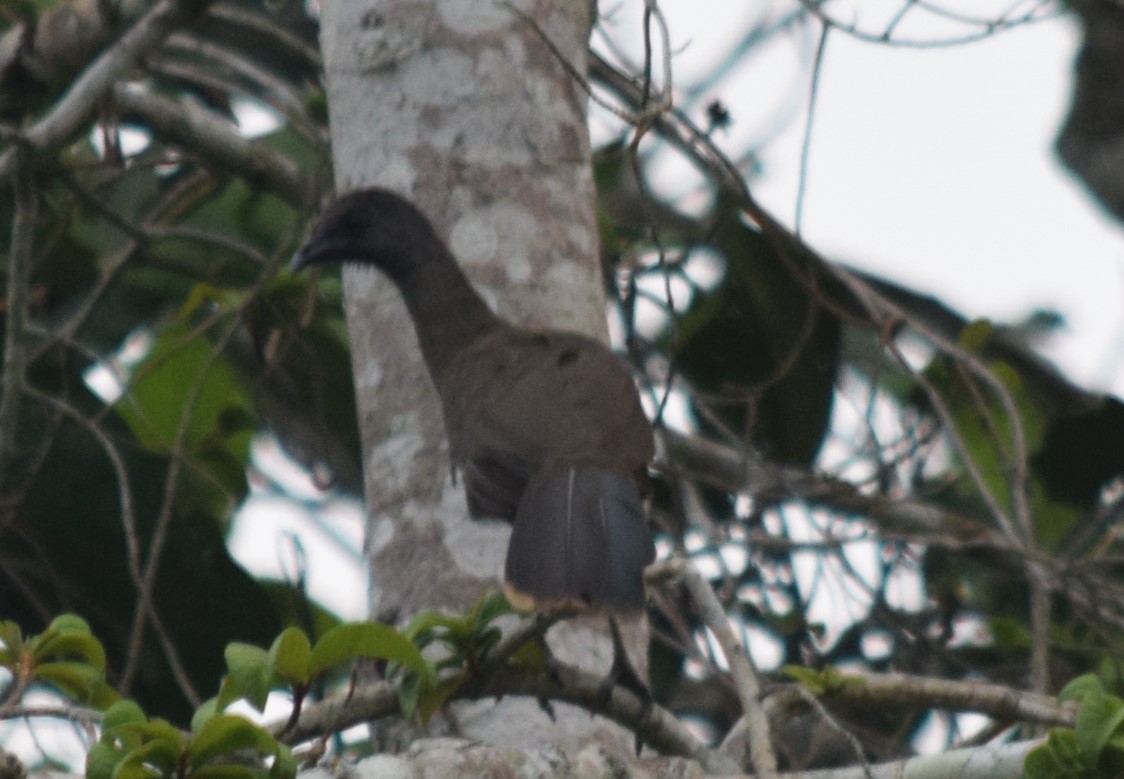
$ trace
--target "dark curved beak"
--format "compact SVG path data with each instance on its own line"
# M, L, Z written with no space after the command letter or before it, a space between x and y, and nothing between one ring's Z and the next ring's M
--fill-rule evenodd
M326 236L316 236L309 239L293 256L289 265L290 273L297 273L314 264L336 261L343 261L349 258L352 254L343 242L334 240Z

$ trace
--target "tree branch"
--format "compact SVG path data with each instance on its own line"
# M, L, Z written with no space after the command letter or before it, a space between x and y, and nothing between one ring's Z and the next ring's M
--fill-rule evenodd
M33 158L52 151L64 144L80 130L94 112L98 103L116 82L138 65L142 58L157 47L172 32L204 12L212 0L160 0L108 48L103 51L72 84L46 115L20 136L18 142L0 155L0 182L5 182L13 176L23 160L29 156Z
M305 174L301 168L289 158L243 136L224 118L205 109L145 91L127 84L119 84L114 87L113 94L117 106L125 117L139 120L165 141L180 144L194 151L211 167L218 171L233 173L246 179L252 187L272 191L297 208L305 207L315 200L316 187L314 178Z
M38 211L38 197L31 171L22 170L14 182L16 208L9 251L2 384L0 388L0 474L7 473L6 466L14 458L19 424L20 399L25 389L25 374L28 360L25 330L27 322L28 288L35 224ZM0 489L7 488L6 484L0 483Z
M761 687L750 656L743 643L734 634L730 626L729 618L710 586L688 561L675 557L651 566L646 573L646 580L674 578L685 584L701 620L716 638L727 662L747 725L750 744L750 758L755 772L759 779L775 779L777 775L777 759L772 747L768 721L761 704Z
M840 702L858 706L876 707L899 704L956 711L978 712L999 720L1025 722L1058 727L1074 727L1077 707L1074 703L1060 704L1054 697L975 680L966 681L892 673L857 672L844 674L843 683L820 696L825 702ZM797 690L790 686L771 692L770 696L782 705L798 702L801 696Z

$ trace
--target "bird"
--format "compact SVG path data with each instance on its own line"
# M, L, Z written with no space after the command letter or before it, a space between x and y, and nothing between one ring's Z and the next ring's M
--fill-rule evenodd
M352 263L376 268L397 287L410 314L427 370L440 398L453 473L461 475L471 518L498 518L513 523L504 570L504 591L515 608L542 612L591 611L626 614L644 610L643 570L655 559L655 547L646 516L645 499L650 489L648 466L654 456L653 435L628 366L601 341L573 332L519 327L495 314L467 278L431 221L412 202L389 190L371 186L346 193L328 204L290 265L293 272L326 263Z

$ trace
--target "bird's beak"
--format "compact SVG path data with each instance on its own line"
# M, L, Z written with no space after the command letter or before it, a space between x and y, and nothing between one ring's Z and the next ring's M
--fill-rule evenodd
M308 264L304 255L305 246L303 246L295 252L290 259L289 268L290 273L296 274L303 270Z
M317 236L308 240L293 256L290 262L289 269L291 273L298 273L311 265L325 262L342 261L350 258L352 254L343 242L333 240L325 236Z

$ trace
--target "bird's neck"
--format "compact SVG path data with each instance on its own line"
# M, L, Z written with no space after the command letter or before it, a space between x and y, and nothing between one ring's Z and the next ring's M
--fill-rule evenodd
M451 254L442 246L427 253L425 260L414 264L412 271L407 277L396 280L414 324L424 359L431 375L441 392L441 379L452 360L459 352L499 325L500 321L473 287Z

